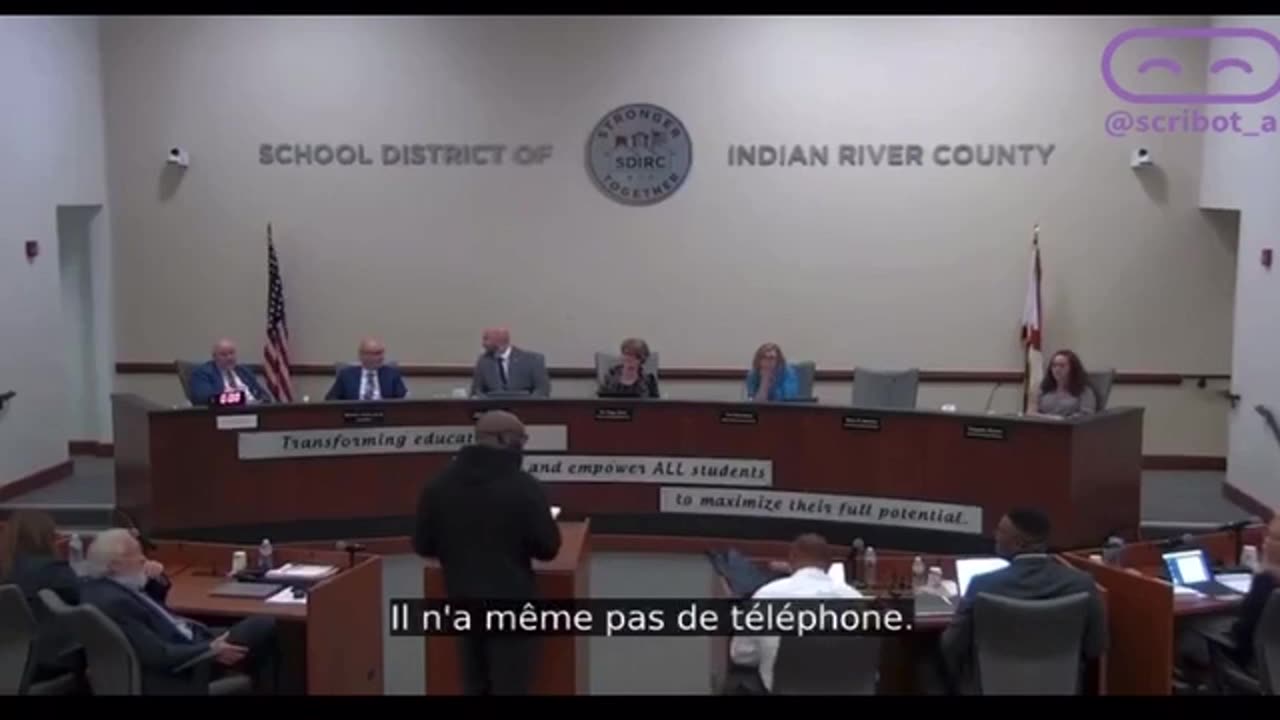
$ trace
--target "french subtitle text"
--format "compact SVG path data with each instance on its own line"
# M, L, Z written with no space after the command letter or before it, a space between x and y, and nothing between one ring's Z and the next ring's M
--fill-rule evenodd
M914 603L908 598L809 599L801 600L662 599L488 600L447 600L403 598L390 601L391 634L400 636L494 634L618 636L747 635L772 636L837 635L888 635L911 631L914 623Z

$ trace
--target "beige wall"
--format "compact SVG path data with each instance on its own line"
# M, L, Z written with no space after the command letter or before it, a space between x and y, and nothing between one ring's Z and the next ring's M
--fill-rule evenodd
M1229 413L1229 483L1270 508L1280 507L1280 446L1255 408L1261 404L1280 415L1280 267L1263 268L1260 259L1263 248L1277 249L1280 218L1280 139L1275 134L1252 137L1217 133L1206 138L1201 193L1203 206L1239 211L1239 257L1235 306L1232 390L1242 397L1237 409ZM1209 76L1209 91L1222 95L1259 92L1258 82L1280 75L1280 58L1255 39L1213 39L1211 59L1242 58L1255 66L1254 76L1224 72ZM1214 17L1216 27L1252 27L1280 35L1280 17ZM1242 114L1244 127L1256 128L1265 116L1280 118L1280 96L1260 105L1233 108Z
M119 360L154 361L203 356L217 334L239 338L247 360L258 359L265 303L265 225L273 221L287 289L295 359L314 363L349 357L360 334L379 334L402 363L470 363L477 351L479 326L510 323L517 343L546 352L552 365L589 365L591 353L630 333L645 336L669 366L742 367L759 341L776 339L793 356L834 368L914 365L931 369L1011 370L1020 367L1017 339L1032 224L1042 224L1047 345L1075 347L1091 364L1131 371L1226 372L1230 364L1234 247L1198 210L1200 142L1194 135L1147 138L1159 168L1140 177L1128 165L1135 142L1107 137L1102 119L1120 104L1100 81L1098 57L1112 35L1150 18L606 18L602 19L118 18L103 22L110 181L116 212ZM676 195L650 208L625 207L602 196L583 169L587 133L606 112L628 102L657 102L681 118L693 139L693 171ZM836 167L826 167L730 168L729 144L875 144L1052 143L1050 162L1011 167ZM540 167L283 167L258 165L259 143L309 143L381 143L451 142L553 145L552 158ZM1148 405L1148 453L1222 454L1226 411L1190 385L1181 389L1120 388L1116 398ZM981 407L988 388L929 386L921 404L953 397ZM189 149L193 166L182 175L166 171L163 155L172 144ZM1158 47L1188 67L1204 67L1203 47ZM169 378L117 378L121 388L174 385ZM1173 79L1185 91L1204 87L1202 72ZM712 384L707 391L732 397L737 388Z
M18 396L0 413L0 486L56 465L67 459L67 441L73 425L69 413L71 389L64 380L68 346L61 310L58 215L59 205L100 205L106 202L103 125L97 21L89 18L7 17L0 18L0 171L0 392L15 390ZM28 239L39 242L40 256L28 263L23 246ZM99 227L91 241L109 243L108 233ZM95 413L94 403L82 403L76 410L89 415ZM110 376L104 373L102 387L108 387Z

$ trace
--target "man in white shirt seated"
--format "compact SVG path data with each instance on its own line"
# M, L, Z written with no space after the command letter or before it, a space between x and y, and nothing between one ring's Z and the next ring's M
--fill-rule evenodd
M770 582L758 589L751 597L755 600L844 598L861 598L861 594L851 586L833 579L827 572L831 562L827 540L818 534L803 534L794 540L789 551L790 575ZM725 689L727 694L755 694L771 692L773 684L773 670L781 639L776 636L736 636L731 641L729 654L733 666L730 670Z

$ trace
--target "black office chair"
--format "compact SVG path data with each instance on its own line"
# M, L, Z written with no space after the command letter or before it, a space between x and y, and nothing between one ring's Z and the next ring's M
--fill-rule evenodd
M855 635L782 636L774 666L772 695L874 695L877 689L881 642L879 637Z
M1238 655L1235 643L1227 628L1221 626L1199 631L1208 644L1213 679L1216 689L1222 694L1275 695L1280 688L1280 589L1270 595L1255 630L1253 643L1256 668L1247 668L1240 665L1235 659Z
M87 675L93 695L142 695L142 674L138 659L130 643L116 623L92 605L69 606L51 590L41 590L38 595L53 615L63 621L86 651ZM233 674L209 682L210 665L215 653L211 649L172 669L174 676L189 673L193 688L207 683L209 695L247 694L253 688L250 678L243 674Z
M0 590L0 695L56 695L73 693L78 685L75 674L67 673L39 682L32 682L32 676L35 666L35 650L40 628L21 588L15 585L1 585Z
M1081 651L1090 595L1082 592L1058 598L1039 600L1022 600L980 592L974 603L974 643L980 691L984 695L1073 695L1081 692Z

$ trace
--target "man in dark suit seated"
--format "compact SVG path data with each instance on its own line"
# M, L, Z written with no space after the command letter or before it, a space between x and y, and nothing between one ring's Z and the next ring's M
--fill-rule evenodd
M1089 594L1090 600L1082 642L1082 654L1089 659L1096 659L1104 650L1106 639L1105 615L1101 599L1093 580L1088 574L1064 564L1048 554L1047 546L1050 529L1049 519L1036 509L1012 510L1000 520L995 533L996 553L1010 563L1008 567L973 577L950 622L940 639L940 651L949 686L965 694L977 692L977 683L973 659L973 606L978 595L984 593L1016 599L1037 600L1057 598L1083 592Z
M366 338L361 342L358 350L360 365L344 367L337 375L333 384L326 396L326 400L357 400L368 401L406 398L408 392L399 369L389 365L384 365L385 348L381 342L372 338Z
M247 404L269 403L273 400L269 392L260 385L251 369L238 365L236 346L230 339L221 339L213 347L211 360L195 368L192 373L189 382L192 404L196 406L208 405L216 401L223 392L238 391L244 393Z
M471 397L481 397L494 393L525 393L537 397L550 397L550 380L544 356L539 353L524 350L511 345L509 329L504 328L485 329L482 335L483 354L479 356L475 364L471 392Z
M170 612L165 605L169 584L161 564L146 558L138 541L129 530L114 528L98 534L88 549L86 560L86 579L81 588L81 601L97 607L118 626L132 646L141 668L143 694L207 694L207 686L202 688L191 673L176 672L176 668L210 650L217 666L229 668L246 662L257 677L259 691L272 690L274 675L275 618L260 616L249 617L223 632Z

